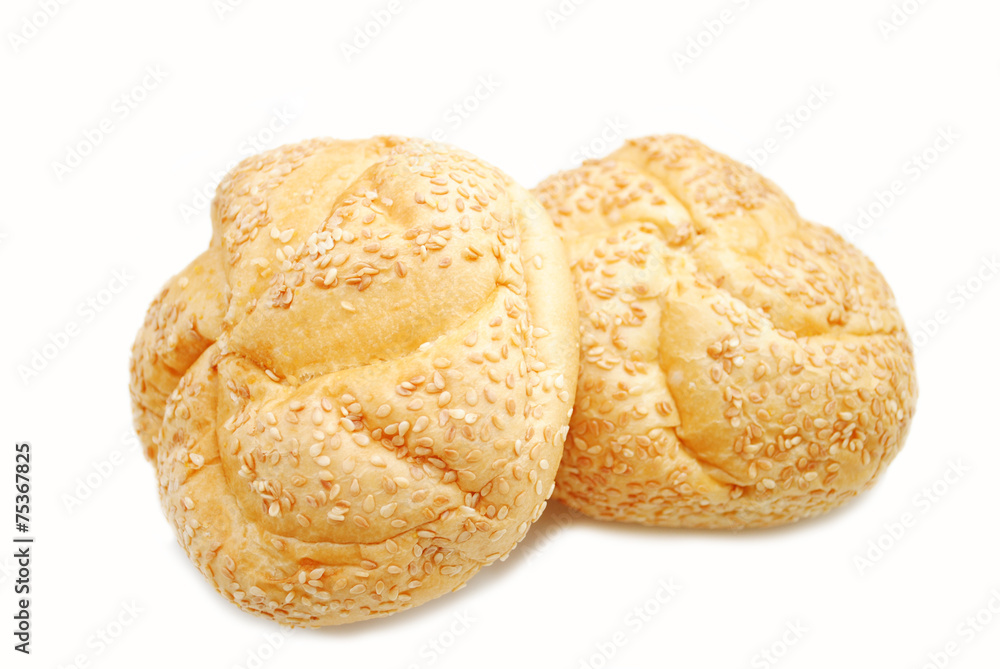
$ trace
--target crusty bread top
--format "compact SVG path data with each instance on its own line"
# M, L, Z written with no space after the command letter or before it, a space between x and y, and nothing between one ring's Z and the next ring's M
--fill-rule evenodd
M578 370L577 316L564 251L546 214L531 196L498 170L461 151L426 142L383 137L362 141L314 140L270 151L243 162L221 183L211 209L214 229L211 249L167 286L137 340L132 374L138 425L156 458L165 506L192 558L220 590L249 610L295 624L329 624L389 613L458 587L481 566L507 554L545 506L558 465ZM157 434L157 412L163 391L170 393Z
M783 522L823 510L868 485L900 448L912 415L916 396L912 349L889 286L870 260L830 229L802 220L789 198L767 178L693 140L678 135L634 139L608 157L548 178L533 191L549 212L569 250L579 298L583 328L581 381L556 496L597 516L658 524L738 527Z

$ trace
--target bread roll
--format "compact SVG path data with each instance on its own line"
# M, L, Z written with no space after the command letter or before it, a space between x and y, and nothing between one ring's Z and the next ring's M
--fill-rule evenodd
M556 224L568 250L580 309L582 339L581 372L574 412L555 494L559 500L595 518L677 527L744 528L782 524L828 511L869 487L901 448L914 412L917 391L912 347L888 285L869 259L831 230L803 220L783 191L754 171L683 136L634 139L607 158L552 176L534 190Z
M152 305L132 351L131 388L137 430L156 464L163 508L191 559L218 591L245 610L299 627L329 625L391 614L459 588L482 567L506 556L540 515L553 488L578 374L578 320L568 265L551 222L531 195L493 167L457 150L416 140L384 137L363 141L313 140L269 151L240 163L220 184L212 207L213 235L209 249L169 283Z

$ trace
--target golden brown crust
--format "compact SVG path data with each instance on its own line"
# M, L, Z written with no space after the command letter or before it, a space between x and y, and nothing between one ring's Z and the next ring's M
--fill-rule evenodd
M216 307L219 331L167 359L160 344L175 320L160 314L180 309L175 278L152 308L135 346L133 397L145 435L162 415L155 456L164 508L189 556L220 592L246 610L294 625L328 625L385 615L459 588L480 568L508 554L540 514L553 487L575 388L579 357L576 307L564 252L549 219L531 196L496 169L458 150L415 140L377 138L363 141L315 140L274 150L243 162L220 184L213 206L214 237L209 252L219 258L221 280L200 290L214 295L221 282L225 301ZM149 387L170 395L160 414Z
M612 156L548 178L534 190L557 226L569 252L581 314L582 364L578 393L556 491L556 498L594 517L666 526L738 528L781 524L826 511L868 487L901 447L914 412L916 393L912 348L888 285L870 261L831 230L802 220L790 200L770 180L686 137L666 136L632 140Z
M135 341L130 362L130 390L132 401L134 425L150 459L155 459L157 439L167 399L184 373L193 363L221 334L223 314L225 310L225 284L219 250L214 247L204 252L180 273L170 280L148 309L144 323Z

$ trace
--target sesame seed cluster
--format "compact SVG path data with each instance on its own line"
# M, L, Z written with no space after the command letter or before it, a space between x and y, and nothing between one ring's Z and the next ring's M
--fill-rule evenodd
M313 140L269 151L242 162L220 184L212 208L213 234L209 249L171 280L151 305L133 348L130 383L136 428L157 470L162 506L189 556L218 591L245 610L296 626L330 625L386 615L459 588L482 567L508 555L538 517L552 491L578 379L579 350L576 305L564 252L549 218L529 194L492 166L450 147L392 136L360 141Z
M917 392L912 347L889 286L870 260L830 229L803 220L786 194L756 172L683 136L658 136L632 140L611 156L550 177L533 191L553 219L568 250L581 315L581 372L570 430L557 480L556 498L592 517L662 526L740 528L781 524L828 511L871 485L900 449L914 413Z

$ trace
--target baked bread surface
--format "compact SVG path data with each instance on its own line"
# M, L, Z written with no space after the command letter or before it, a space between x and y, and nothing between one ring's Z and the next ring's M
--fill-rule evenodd
M632 140L608 157L550 177L533 191L555 222L569 253L580 310L582 340L581 373L573 417L555 492L557 499L593 517L663 526L742 528L782 524L827 511L869 487L901 448L914 412L916 395L913 350L889 286L870 260L830 229L803 220L782 190L756 172L684 136L656 136Z
M213 237L208 249L168 283L150 307L133 349L130 384L136 429L157 469L162 505L188 555L219 592L248 611L292 625L320 626L386 615L461 587L479 568L507 555L541 513L554 485L578 372L578 320L565 254L549 218L528 193L492 166L450 147L392 136L360 141L312 140L263 153L242 162L221 182L212 206Z

